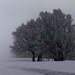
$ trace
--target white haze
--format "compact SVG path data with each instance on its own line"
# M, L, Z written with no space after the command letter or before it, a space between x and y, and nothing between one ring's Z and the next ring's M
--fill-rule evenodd
M10 58L11 56L10 50L9 46L12 45L12 40L13 42L12 37L12 32L19 26L23 23L25 23L29 20L33 18L34 19L36 19L38 17L39 13L39 12L43 11L47 11L52 12L53 9L56 8L60 8L63 12L68 13L70 13L72 16L74 21L72 22L75 23L75 10L74 8L75 4L75 0L0 0L0 59Z

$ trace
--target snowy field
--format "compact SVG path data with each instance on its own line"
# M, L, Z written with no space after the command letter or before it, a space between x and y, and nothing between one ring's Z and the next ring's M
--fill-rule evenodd
M10 59L8 60L4 60L0 61L0 75L75 75L75 61L67 61L57 62L53 61L47 62L31 62L31 60L27 59Z

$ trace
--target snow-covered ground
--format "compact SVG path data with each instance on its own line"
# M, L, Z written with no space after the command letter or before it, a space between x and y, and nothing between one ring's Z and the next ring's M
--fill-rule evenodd
M9 61L10 60L6 61L0 61L0 75L75 75L75 61L67 61L57 62L53 61L47 62L30 62L32 61L28 62L27 62L23 59L13 59L15 60L12 59ZM69 74L72 73L74 74Z

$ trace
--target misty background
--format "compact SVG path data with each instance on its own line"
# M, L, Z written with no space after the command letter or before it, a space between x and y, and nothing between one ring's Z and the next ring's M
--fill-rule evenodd
M39 12L43 11L47 11L52 12L52 11L55 7L56 9L59 8L65 13L68 14L68 13L72 15L73 21L74 24L75 22L75 8L74 10L75 6L75 0L0 0L0 59L4 59L12 57L11 56L10 50L12 50L8 47L11 45L12 45L13 41L12 32L16 30L15 29L23 23L25 23L31 19L34 18L32 19L36 19L38 17L39 13Z

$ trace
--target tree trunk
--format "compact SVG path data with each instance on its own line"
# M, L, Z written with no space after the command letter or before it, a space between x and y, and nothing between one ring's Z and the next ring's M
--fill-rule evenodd
M35 52L32 52L32 61L35 62Z
M64 54L59 54L57 58L56 56L54 59L54 61L64 61L65 59L63 55Z
M42 54L41 52L38 56L37 62L38 61L42 61Z

